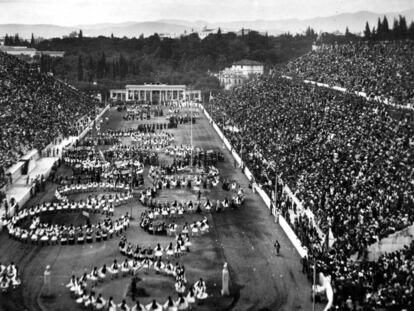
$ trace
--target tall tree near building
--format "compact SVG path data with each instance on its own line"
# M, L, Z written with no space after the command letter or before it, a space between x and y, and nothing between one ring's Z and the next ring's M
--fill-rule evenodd
M408 30L406 19L405 17L400 15L399 18L399 31L401 38L407 38Z
M389 27L388 21L385 15L384 15L382 23L383 38L386 39L388 39L389 35L390 32Z
M370 27L368 21L367 21L365 26L364 35L365 39L369 40L371 38L371 34Z
M218 28L217 35L217 39L220 40L221 40L222 36L221 28Z
M347 25L345 32L345 36L348 37L350 36L350 32L348 27Z

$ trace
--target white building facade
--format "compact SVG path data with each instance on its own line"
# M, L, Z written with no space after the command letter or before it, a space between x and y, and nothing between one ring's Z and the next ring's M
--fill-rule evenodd
M244 82L250 78L264 74L264 65L260 62L248 60L242 60L232 64L232 67L226 68L215 75L218 79L222 87L227 90L239 85L243 84Z
M143 85L126 85L125 89L116 89L110 90L110 99L114 101L118 100L127 102L132 101L140 101L154 103L160 103L176 101L201 101L201 91L188 89L185 85L150 84L145 84Z
M264 65L261 63L256 61L248 60L243 60L233 63L233 64L231 68L232 70L241 72L244 76L248 77L252 75L262 75L264 72Z

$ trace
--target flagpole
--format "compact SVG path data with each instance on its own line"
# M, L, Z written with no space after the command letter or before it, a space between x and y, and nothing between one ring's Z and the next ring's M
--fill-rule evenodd
M316 259L314 256L314 261L313 278L313 289L312 294L313 296L312 311L315 311L315 299L316 283Z
M192 105L190 102L190 106L191 122L191 126L190 124L191 128L191 160L190 167L192 173L193 171L193 116L192 109Z
M278 189L278 182L277 169L275 172L275 213L276 211L277 207L278 191L277 193Z

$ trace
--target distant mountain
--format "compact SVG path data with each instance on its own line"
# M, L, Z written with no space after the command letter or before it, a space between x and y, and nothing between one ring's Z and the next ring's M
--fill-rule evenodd
M5 36L6 34L11 35L20 34L18 35L22 38L30 39L32 33L37 37L49 38L56 37L60 37L64 35L68 35L71 32L79 29L72 27L61 26L46 24L38 24L34 25L22 24L0 24L0 36Z
M112 34L118 37L138 37L142 34L148 36L157 33L181 34L185 31L190 31L191 27L175 24L156 22L128 22L119 24L111 23L107 23L88 25L65 26L49 25L48 24L40 25L12 24L0 24L0 36L4 36L5 34L12 35L18 33L21 38L30 39L32 32L37 37L49 38L66 36L74 31L78 32L81 28L84 36L109 36Z
M101 35L105 36L109 36L112 34L117 37L139 37L142 33L145 37L156 33L160 34L163 33L177 34L178 35L190 30L190 27L174 24L158 22L142 22L140 23L127 23L107 25L99 28L89 27L89 25L85 25L82 29L84 35L89 36L97 36Z
M248 29L253 29L262 32L267 32L271 35L278 35L285 32L298 33L305 31L308 26L312 27L316 31L333 32L337 31L344 32L347 25L351 32L359 33L364 30L366 21L368 21L371 27L376 26L378 18L382 19L385 14L388 19L391 28L393 24L393 19L401 15L405 16L409 25L414 19L414 9L401 12L393 12L380 14L368 11L361 11L353 13L346 13L325 17L319 17L308 19L260 20L246 21L218 22L175 20L170 20L166 19L155 21L139 22L109 23L91 24L71 26L62 26L42 24L35 25L15 24L0 24L0 37L6 34L13 35L17 33L24 38L30 38L32 33L37 37L51 38L67 35L71 32L82 29L84 36L98 36L100 35L109 36L113 34L118 37L138 37L142 34L148 36L154 33L167 33L179 35L185 32L198 31L202 30L204 27L215 28L221 27L222 31L237 31L243 28Z
M283 32L298 33L305 31L308 26L312 27L315 31L329 32L333 32L337 31L344 32L347 26L351 32L358 33L363 31L365 27L365 23L368 21L371 28L377 25L378 18L382 19L384 15L387 17L390 27L392 27L394 18L398 18L399 14L405 16L408 24L414 20L414 9L403 11L404 12L376 13L365 11L361 11L353 13L345 13L327 17L319 17L301 20L300 19L268 20L241 21L227 22L221 22L214 25L209 23L209 26L219 26L225 29L235 29L248 28L260 31L268 31L269 34L279 34Z

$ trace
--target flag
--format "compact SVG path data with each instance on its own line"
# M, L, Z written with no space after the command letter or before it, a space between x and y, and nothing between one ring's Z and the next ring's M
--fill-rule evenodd
M61 200L62 198L62 197L58 190L56 190L55 195L55 196L57 200Z
M335 242L336 240L332 232L331 227L329 227L328 231L325 237L325 246L327 250L329 250Z

